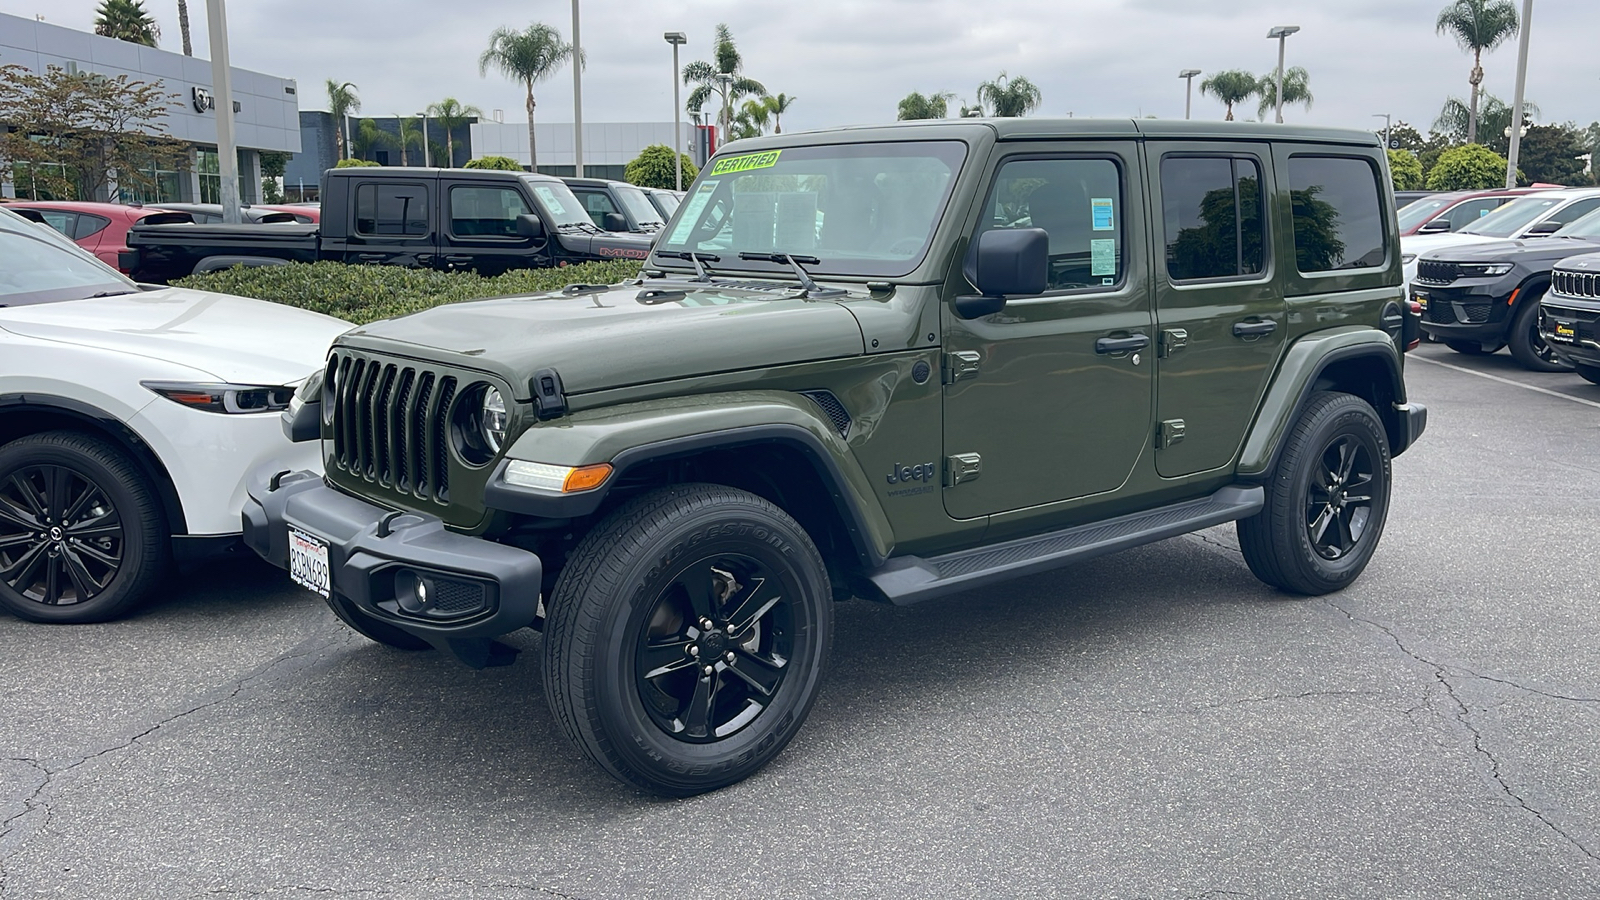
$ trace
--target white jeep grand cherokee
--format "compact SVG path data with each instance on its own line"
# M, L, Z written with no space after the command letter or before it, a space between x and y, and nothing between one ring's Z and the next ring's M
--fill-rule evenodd
M351 326L328 316L257 300L182 289L144 289L44 227L0 208L0 606L27 620L58 623L100 621L123 612L149 592L172 563L227 550L240 534L245 474L270 462L286 470L320 466L317 443L290 444L279 420L297 385L322 366L331 340Z

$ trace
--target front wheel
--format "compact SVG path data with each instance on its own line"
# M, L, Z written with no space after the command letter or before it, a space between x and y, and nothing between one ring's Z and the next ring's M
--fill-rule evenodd
M819 553L804 529L782 510L754 494L721 486L697 484L664 487L627 503L604 520L574 551L557 583L547 610L543 666L546 695L557 721L578 747L615 777L643 790L669 796L688 796L726 786L753 774L781 751L802 724L818 692L831 637L832 614L829 578Z
M1266 490L1266 502L1259 513L1236 524L1242 552L1252 572L1265 583L1296 594L1321 595L1345 588L1360 575L1374 552L1385 523L1390 489L1390 455L1384 427L1372 407L1359 396L1321 391L1313 395L1289 436Z
M1533 371L1550 372L1571 371L1573 367L1557 355L1545 339L1540 327L1540 293L1530 293L1521 300L1522 306L1516 314L1512 324L1508 342L1512 356L1525 368Z

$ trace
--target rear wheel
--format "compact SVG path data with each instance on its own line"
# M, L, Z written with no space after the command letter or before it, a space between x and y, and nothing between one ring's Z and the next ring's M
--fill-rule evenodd
M74 432L48 432L18 439L0 449L0 606L26 620L60 624L104 621L117 616L144 598L168 565L169 538L157 498L138 467L119 450L102 439Z
M1574 367L1560 358L1545 339L1540 329L1539 307L1543 292L1531 292L1520 301L1522 305L1516 314L1512 324L1508 342L1512 356L1524 367L1533 371L1551 372L1570 371Z
M1444 342L1447 347L1456 352L1468 355L1488 355L1496 350L1487 349L1480 342L1463 340L1447 339Z
M1385 524L1390 488L1390 456L1384 427L1371 406L1364 399L1345 393L1321 392L1313 395L1286 442L1272 478L1266 486L1266 501L1260 513L1237 523L1241 549L1252 572L1265 583L1296 594L1319 595L1339 590L1356 580L1372 556Z
M1600 367L1592 366L1583 364L1579 364L1574 367L1578 375L1588 381L1595 384L1600 384Z

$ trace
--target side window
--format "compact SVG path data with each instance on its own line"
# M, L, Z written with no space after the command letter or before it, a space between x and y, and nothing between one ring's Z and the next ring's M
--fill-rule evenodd
M451 233L457 236L517 237L516 218L531 212L519 191L509 187L478 187L456 186L449 190L450 225Z
M1550 216L1548 220L1564 225L1573 222L1600 207L1600 198L1593 198L1574 202Z
M1472 223L1496 209L1510 198L1484 198L1477 200L1467 201L1460 204L1447 215L1453 232Z
M1066 158L1007 161L998 171L979 232L1010 228L1041 228L1049 234L1049 291L1113 287L1124 277L1123 196L1120 167L1110 159Z
M73 237L77 240L81 240L90 237L106 228L110 223L109 219L100 216L89 214L78 214Z
M1382 200L1377 168L1367 158L1302 156L1290 156L1289 168L1297 262L1300 273L1311 273L1382 266L1387 258Z
M429 234L426 188L422 185L366 183L358 186L356 193L356 231L362 234L380 236L418 236Z
M74 239L74 230L76 226L77 214L51 210L41 210L40 214L49 226L69 239Z
M1165 230L1165 256L1169 276L1174 282L1259 275L1264 269L1266 248L1260 165L1255 159L1232 157L1168 157L1161 162L1161 184Z
M619 209L613 202L607 193L595 191L574 191L584 204L585 210L595 225L604 228L604 216L609 213L620 213Z

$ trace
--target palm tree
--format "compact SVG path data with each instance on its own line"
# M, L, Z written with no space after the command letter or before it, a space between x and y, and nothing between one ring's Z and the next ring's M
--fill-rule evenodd
M484 112L475 106L462 104L453 97L447 97L437 103L431 104L427 109L427 115L439 122L441 128L445 130L447 167L455 167L455 159L453 151L453 131L472 118L481 117Z
M914 91L898 102L898 120L912 120L941 119L947 117L949 100L955 99L955 94L948 92L936 92L925 95Z
M788 112L797 98L783 93L767 97L764 102L772 115L775 134L781 134L781 115Z
M1509 139L1505 134L1509 129L1512 117L1511 106L1488 92L1481 92L1477 122L1485 138L1484 145L1502 154L1508 150ZM1468 104L1453 97L1446 100L1431 129L1435 133L1446 136L1453 143L1465 142L1472 120L1472 113ZM1532 101L1524 99L1524 122L1532 122L1542 115L1538 105Z
M398 136L397 142L401 157L401 166L409 166L407 150L411 146L422 147L423 139L420 120L413 117L409 118L396 116Z
M502 26L491 33L489 47L479 57L480 77L485 76L490 68L495 68L508 78L525 85L531 170L537 172L534 119L536 103L533 89L534 84L551 76L573 57L573 47L564 41L558 30L542 24L533 22L526 31L519 32ZM578 63L581 67L585 61L581 58Z
M156 47L160 34L160 29L153 17L144 9L143 0L103 0L97 12L95 23L95 34L152 47Z
M1467 143L1475 143L1477 138L1479 92L1484 76L1481 61L1482 52L1493 49L1517 33L1519 26L1519 18L1514 4L1508 0L1454 0L1440 12L1436 22L1436 32L1453 36L1463 50L1474 54L1474 66L1469 75L1470 92Z
M186 0L177 0L179 19L179 24L182 42L182 50L185 56L192 56L192 48L187 4Z
M764 98L760 100L746 100L734 118L728 138L732 140L761 136L766 126L772 119L771 106L765 101L771 98Z
M1284 105L1303 104L1309 111L1314 99L1309 89L1309 75L1306 69L1298 65L1285 70L1283 93L1283 101ZM1276 72L1269 72L1258 79L1258 89L1261 97L1257 116L1266 122L1266 113L1276 107Z
M731 123L733 101L745 96L766 96L767 92L763 84L742 76L743 62L726 24L717 24L714 51L714 62L696 61L685 65L682 75L684 83L696 85L686 103L686 108L691 114L701 109L714 93L721 99L719 121ZM725 85L718 75L730 76Z
M1035 110L1043 100L1039 88L1023 77L1010 78L1003 70L996 80L981 82L976 93L980 104L986 104L995 117L1022 117Z
M335 124L337 154L341 159L347 157L348 144L346 130L347 118L351 113L360 112L361 102L357 93L358 87L349 81L341 84L329 78L326 83L330 111Z
M362 158L367 158L375 156L375 152L378 148L391 145L395 142L395 137L381 128L373 119L365 118L357 121L354 137L354 144L357 155Z
M1225 70L1217 73L1202 82L1200 88L1202 94L1210 94L1226 105L1225 121L1234 121L1234 106L1245 101L1259 93L1261 89L1260 81L1251 73L1243 70Z

